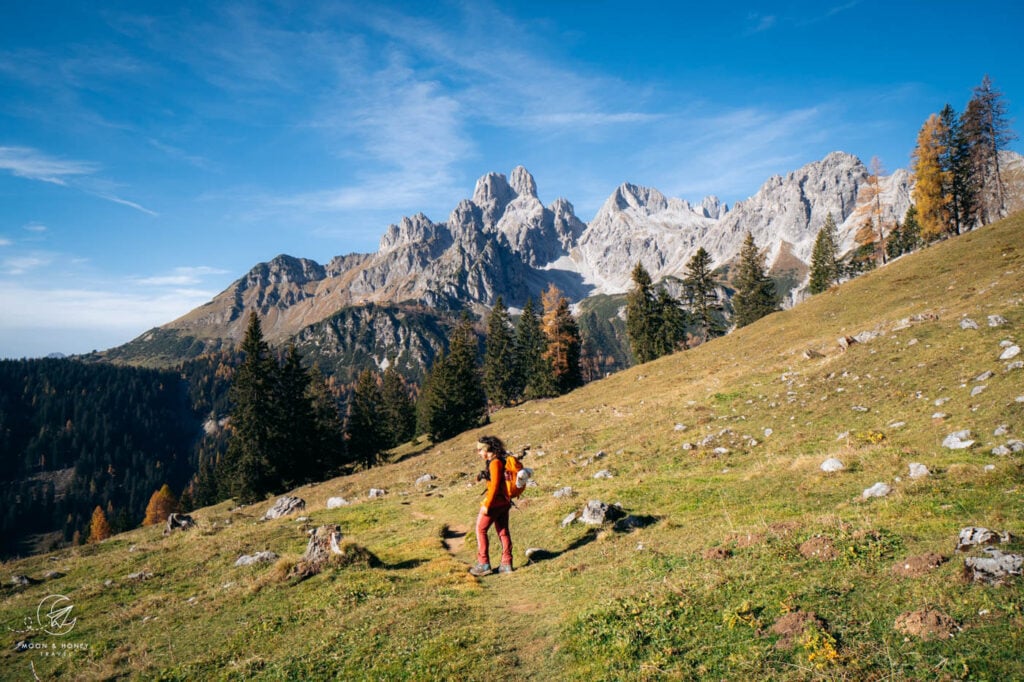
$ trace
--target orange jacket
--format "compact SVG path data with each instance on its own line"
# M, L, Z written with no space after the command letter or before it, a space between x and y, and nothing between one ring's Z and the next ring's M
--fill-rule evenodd
M498 508L505 507L509 507L511 504L508 494L505 476L505 469L504 462L500 457L495 457L488 462L489 481L488 479L486 494L480 507L487 509L493 507Z

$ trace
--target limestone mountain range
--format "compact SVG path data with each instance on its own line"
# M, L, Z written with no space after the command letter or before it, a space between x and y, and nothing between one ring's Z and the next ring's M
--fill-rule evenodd
M461 201L444 222L435 222L420 212L386 228L376 253L338 256L325 265L284 254L256 266L208 303L161 328L203 341L240 339L250 310L259 312L268 340L280 343L345 308L367 304L411 304L444 311L489 308L500 295L508 305L516 308L554 282L575 303L597 294L621 294L629 289L631 269L641 261L656 280L681 276L690 257L703 245L719 267L736 257L746 232L750 230L774 272L789 270L798 282L804 280L814 239L830 211L839 225L843 248L850 248L867 212L862 196L870 174L865 164L850 154L835 152L784 176L771 176L753 196L729 208L712 195L696 205L682 199L668 198L656 189L624 183L616 188L588 225L578 218L570 201L560 197L546 207L539 198L533 176L520 165L507 176L492 172L478 179L472 197ZM911 176L903 169L880 179L882 209L887 223L901 218L910 204Z

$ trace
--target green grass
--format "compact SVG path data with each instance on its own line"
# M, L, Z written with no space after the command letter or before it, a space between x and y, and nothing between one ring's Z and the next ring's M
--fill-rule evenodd
M1002 339L1024 340L1024 215L927 249L704 346L628 370L558 399L528 403L497 413L488 429L517 449L531 443L538 487L529 488L511 517L517 572L475 580L465 572L477 550L472 533L450 554L442 540L472 529L479 498L473 431L432 447L412 443L387 466L299 489L312 521L258 521L268 503L232 512L228 503L197 511L199 529L165 538L153 527L132 531L100 544L4 563L3 577L59 570L67 576L26 587L0 587L0 612L9 635L0 657L0 678L49 679L482 679L657 680L663 679L882 680L1024 678L1024 600L1019 579L1000 588L963 582L963 557L953 553L959 528L976 524L1024 536L1021 455L992 456L991 447L1024 434L1024 370L1009 370L998 359ZM323 523L340 524L347 540L377 557L379 566L357 561L299 582L285 576L306 546L305 530ZM89 647L60 658L12 650L41 600L52 593L71 598L79 622L63 639L35 632L36 644L80 643ZM619 503L630 513L652 517L655 523L631 532L559 525L590 498ZM939 609L959 623L952 639L925 640L894 630L897 615L924 608ZM771 626L792 612L814 612L822 625L809 625L784 649ZM924 552L939 552L949 560L920 577L898 577L892 565ZM939 445L948 432L970 428L980 443L971 450L949 451ZM267 548L281 556L278 564L235 569L237 556ZM827 542L837 555L832 561L805 557L799 549L806 541ZM868 330L883 334L841 353L836 339ZM861 492L880 480L894 487L888 498L863 500ZM923 462L933 473L922 481L907 478L909 463ZM818 465L834 455L847 469L828 475ZM984 370L995 372L983 394L970 396ZM339 494L355 504L327 511L326 498ZM367 500L370 486L389 490L385 499ZM571 500L551 496L564 485L578 492ZM525 549L540 548L542 560L526 564ZM964 331L958 323L966 314L982 327ZM988 328L986 317L999 313L1009 323ZM414 483L425 472L438 477L429 488ZM141 570L154 576L138 583L125 577ZM1011 435L996 439L992 430L1004 423ZM593 479L600 468L613 471L613 479ZM929 314L899 330L900 319ZM1024 541L1002 548L1021 553ZM825 357L805 359L808 348Z

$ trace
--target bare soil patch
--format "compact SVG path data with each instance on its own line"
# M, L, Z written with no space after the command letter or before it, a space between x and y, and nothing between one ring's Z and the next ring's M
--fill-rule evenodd
M703 551L703 558L709 560L725 560L732 556L731 550L723 547L712 547Z
M824 623L813 612L795 611L781 616L770 628L770 633L781 636L775 644L776 648L786 650L793 648L799 638L810 625L824 630Z
M937 639L950 639L959 626L951 617L940 611L933 609L922 609L916 611L904 613L898 616L893 627L897 632L918 637L924 640Z
M892 566L892 572L896 575L903 577L919 577L935 569L945 562L947 558L937 553L931 552L920 555L910 557L898 562Z
M835 546L833 539L827 536L816 536L799 545L799 551L803 557L810 559L812 558L824 561L832 561L839 557L839 552Z

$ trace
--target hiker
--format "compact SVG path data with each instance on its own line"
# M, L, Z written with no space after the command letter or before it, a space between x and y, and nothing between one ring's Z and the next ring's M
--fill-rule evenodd
M505 478L505 447L501 440L493 436L482 436L476 445L478 454L485 463L486 469L479 475L478 480L486 480L487 487L477 520L478 564L469 570L473 576L484 576L493 572L490 564L488 532L493 523L502 545L501 563L498 569L499 573L512 573L512 543L508 525L511 503Z

